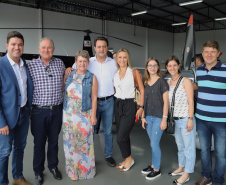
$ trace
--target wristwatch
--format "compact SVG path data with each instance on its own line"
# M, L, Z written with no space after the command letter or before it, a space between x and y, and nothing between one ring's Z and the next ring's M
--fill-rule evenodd
M193 120L193 117L188 117L188 119Z
M144 106L140 106L138 107L144 109Z
M167 115L163 115L164 118L168 118L168 116Z

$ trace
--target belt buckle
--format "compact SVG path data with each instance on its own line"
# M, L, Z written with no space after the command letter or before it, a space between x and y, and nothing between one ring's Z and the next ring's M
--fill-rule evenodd
M54 106L49 106L50 110L53 110Z
M108 100L107 99L107 97L104 97L104 101Z

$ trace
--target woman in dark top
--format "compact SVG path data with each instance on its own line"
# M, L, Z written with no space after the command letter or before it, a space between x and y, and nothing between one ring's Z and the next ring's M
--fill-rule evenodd
M166 124L167 119L169 102L168 96L168 92L169 88L167 82L162 78L159 64L158 60L152 57L147 60L145 71L145 82L144 105L144 110L142 118L142 127L147 130L148 136L149 136L152 150L152 164L146 168L142 170L142 174L147 174L146 179L148 180L152 180L160 176L161 176L160 164L161 158L161 150L159 145L163 131L166 129L167 123Z

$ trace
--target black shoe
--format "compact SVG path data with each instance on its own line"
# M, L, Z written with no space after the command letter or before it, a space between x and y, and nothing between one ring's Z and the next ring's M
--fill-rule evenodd
M113 157L108 157L110 158L106 158L106 160L109 166L111 167L115 167L116 165L116 163Z
M161 176L161 170L157 171L154 171L154 170L150 172L146 177L147 180L153 180L158 177Z
M97 130L95 130L95 134L98 134L100 132Z
M62 175L60 171L59 171L57 167L54 168L49 171L53 174L53 175L55 179L60 180L62 179Z
M42 185L44 180L43 178L43 174L35 176L35 181L36 185Z
M142 170L141 172L146 175L150 173L150 172L154 170L153 169L151 166L148 166L148 167Z

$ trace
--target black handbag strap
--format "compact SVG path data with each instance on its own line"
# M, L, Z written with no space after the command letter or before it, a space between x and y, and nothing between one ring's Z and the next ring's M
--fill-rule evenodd
M175 101L175 97L176 91L183 77L181 75L180 78L179 78L174 90L171 103L170 108L170 117L173 118L174 108Z

